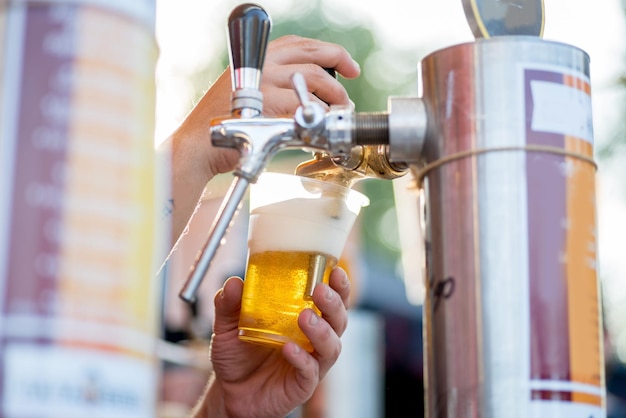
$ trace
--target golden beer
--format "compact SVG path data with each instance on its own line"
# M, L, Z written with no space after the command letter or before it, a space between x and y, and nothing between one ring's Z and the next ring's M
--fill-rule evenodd
M367 197L356 191L335 184L292 175L265 172L250 189L250 214L248 244L249 254L244 284L239 325L239 338L244 341L275 347L280 347L289 341L295 342L311 353L313 347L298 326L298 315L308 307L320 313L312 299L313 290L318 283L328 283L330 273L340 257L353 224L362 206L369 202Z
M320 314L312 299L312 293L316 284L321 282L328 283L330 272L337 262L336 258L323 253L271 251L252 254L249 258L242 301L242 312L247 313L239 318L240 339L252 342L258 342L276 346L280 346L291 339L309 352L314 349L298 326L297 319L300 312L308 307ZM278 284L275 280L270 280L267 278L287 278Z

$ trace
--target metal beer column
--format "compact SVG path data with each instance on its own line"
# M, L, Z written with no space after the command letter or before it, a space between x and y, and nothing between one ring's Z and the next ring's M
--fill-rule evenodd
M598 418L606 416L599 289L596 267L595 176L589 70L589 58L584 51L568 45L540 39L544 14L522 13L518 16L539 16L542 22L524 25L537 31L532 34L489 33L490 26L479 15L469 16L470 24L481 30L476 41L436 51L421 61L423 96L428 112L428 129L423 151L424 165L412 166L425 198L426 299L424 308L427 415L431 417L453 417L512 418L539 417ZM479 13L498 8L529 7L543 11L541 2L471 2L470 12Z

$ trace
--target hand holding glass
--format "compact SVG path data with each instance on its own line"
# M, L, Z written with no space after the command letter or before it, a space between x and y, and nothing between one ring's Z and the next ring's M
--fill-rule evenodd
M329 182L294 175L265 172L250 188L249 256L245 277L239 326L239 338L244 341L275 347L279 347L292 340L311 353L313 348L298 326L297 319L302 310L310 308L320 314L312 299L313 291L318 282L328 283L331 270L335 267L341 255L350 231L361 208L369 203L368 198L357 191Z

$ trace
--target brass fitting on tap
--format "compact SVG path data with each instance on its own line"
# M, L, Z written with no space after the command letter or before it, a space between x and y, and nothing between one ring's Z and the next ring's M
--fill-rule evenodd
M388 145L362 145L353 147L349 156L345 157L336 157L324 152L315 152L313 158L298 165L295 171L296 175L332 182L347 187L352 187L356 182L370 178L389 179L389 180L403 176L408 172L408 166L404 163L393 163L388 160Z

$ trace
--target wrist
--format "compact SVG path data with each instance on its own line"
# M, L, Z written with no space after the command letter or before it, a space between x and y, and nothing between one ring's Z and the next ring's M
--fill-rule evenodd
M196 407L193 410L189 418L228 418L224 403L224 395L221 387L217 381L214 371L209 378L206 388Z

